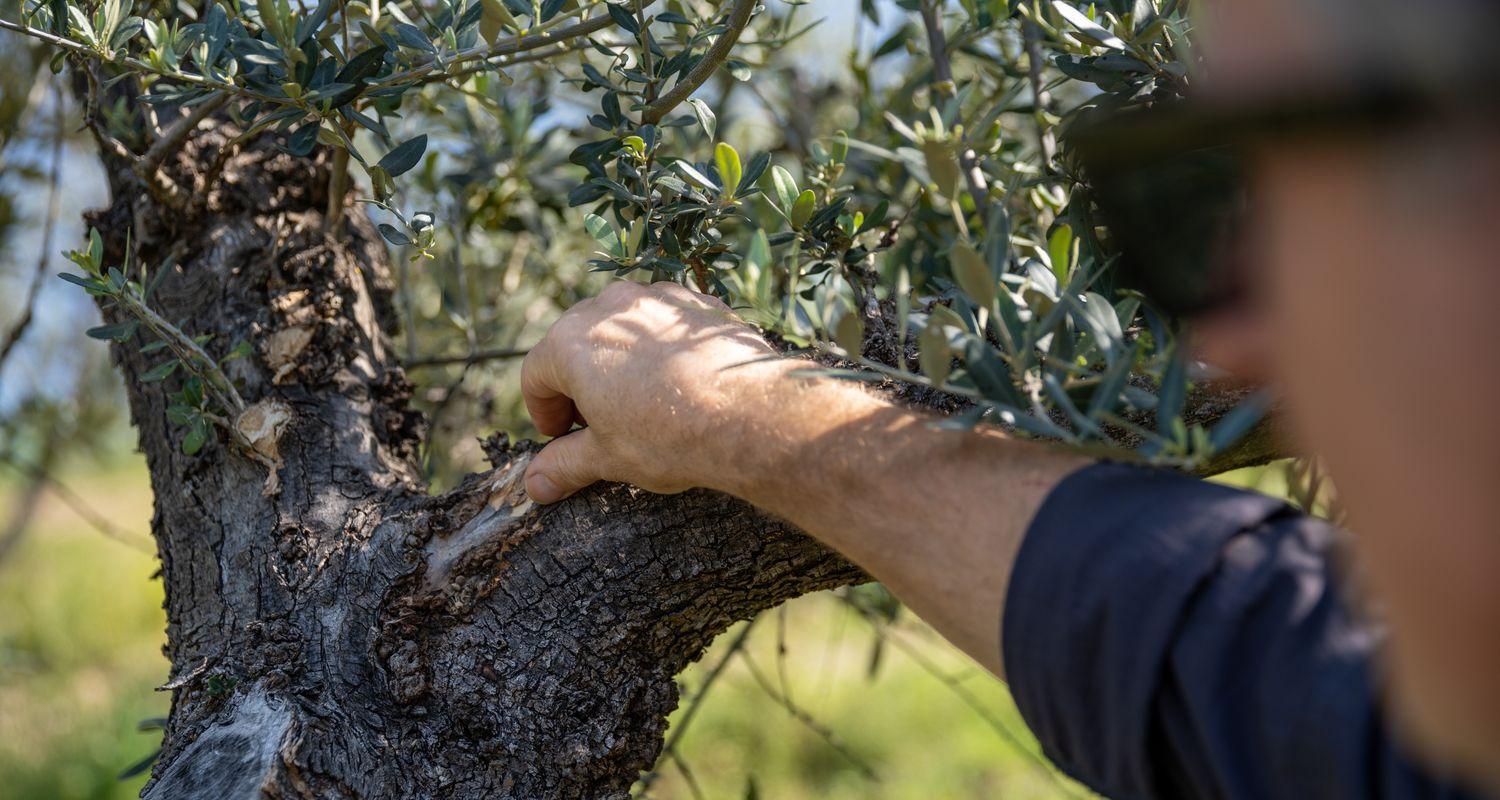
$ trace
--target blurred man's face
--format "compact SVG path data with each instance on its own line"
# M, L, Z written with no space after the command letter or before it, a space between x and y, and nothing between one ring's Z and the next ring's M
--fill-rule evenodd
M1392 607L1394 675L1403 712L1447 750L1493 740L1500 730L1455 732L1451 721L1473 711L1473 687L1496 684L1496 675L1470 673L1494 661L1433 658L1473 647L1475 629L1500 627L1500 590L1476 593L1471 587L1500 586L1500 538L1493 535L1500 505L1500 334L1500 131L1487 125L1435 122L1408 133L1267 145L1257 154L1253 188L1255 261L1264 273L1263 331L1269 371L1285 389L1292 425L1305 448L1326 457L1356 534L1386 551L1372 577L1382 592L1402 595ZM1454 608L1472 609L1475 619L1433 624ZM1411 576L1437 573L1453 578L1412 584ZM1474 574L1453 574L1455 562Z
M1205 356L1280 385L1298 450L1325 457L1343 503L1375 596L1392 627L1385 662L1393 709L1416 745L1496 789L1500 784L1500 532L1500 359L1495 352L1500 314L1500 126L1492 113L1482 122L1459 107L1447 116L1263 144L1253 155L1249 260L1261 303L1204 321L1198 336ZM1397 0L1207 0L1198 11L1207 66L1199 98L1232 105L1265 101L1314 88L1357 91L1379 73L1426 76L1430 88L1441 70L1458 80L1477 53L1452 45L1452 33L1475 27L1483 2L1408 3Z

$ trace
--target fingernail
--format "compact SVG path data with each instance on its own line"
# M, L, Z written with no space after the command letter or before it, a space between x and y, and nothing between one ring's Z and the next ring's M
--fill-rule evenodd
M544 504L551 503L561 498L561 491L553 481L544 474L537 473L526 476L525 487L528 494L535 502Z

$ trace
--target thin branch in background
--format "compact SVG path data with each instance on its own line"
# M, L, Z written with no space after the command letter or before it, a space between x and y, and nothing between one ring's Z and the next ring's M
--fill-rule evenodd
M34 307L38 297L50 262L55 225L60 212L60 185L63 141L65 133L65 115L63 99L59 91L55 96L55 125L51 151L48 177L49 187L37 263L21 309L19 319L0 340L0 370L2 370L13 349L22 337L33 319Z
M671 733L664 745L663 752L669 757L678 752L678 747L701 707L709 692L723 672L728 664L746 645L750 633L759 619L752 619L744 625L728 646L724 653L709 671L678 722L672 728ZM641 777L642 791L648 790L661 773L654 770Z
M842 644L848 623L847 614L838 614L836 623L828 632L828 637L825 641L820 661L819 673L821 679L814 696L821 701L827 698L832 688L835 675L831 662L835 653Z
M0 464L7 466L30 480L41 481L51 490L53 494L85 522L107 537L147 555L156 556L155 550L144 544L141 537L131 533L118 526L79 494L38 464L21 463L13 452L0 453Z
M12 552L27 530L39 506L42 494L47 489L45 480L40 473L35 473L27 478L25 486L20 491L19 498L5 528L0 531L0 564ZM49 441L43 455L43 462L50 462L55 451Z
M830 747L844 757L862 773L869 781L880 782L880 777L872 766L852 750L829 728L814 718L780 693L762 671L748 651L742 651L740 657L763 692L785 708L792 717L822 739Z
M695 800L705 800L705 796L693 772L677 750L673 750L668 755L681 774Z
M488 361L523 357L529 352L530 348L499 348L501 349L478 350L468 354L448 356L432 356L407 359L404 363L405 368L411 369L459 365L472 365Z
M941 13L937 0L922 0L920 7L933 65L933 92L950 96L954 94L956 86L952 71L947 40L942 27ZM959 162L966 188L975 204L976 212L981 220L988 220L988 185L975 152L966 142L960 142Z
M473 356L478 350L478 337L475 327L477 313L464 254L465 239L469 231L467 225L463 225L453 236L452 261L456 287L461 300L465 320L464 331L468 356ZM464 220L462 201L456 198L451 212L454 219Z
M458 395L474 364L473 362L466 362L455 378L442 388L440 397L427 416L429 422L428 431L420 446L420 462L429 475L432 474L432 461L434 444L440 432L440 422L446 410Z
M786 640L787 604L783 603L777 610L776 643L777 674L781 693L789 702L793 701L787 670L786 659L787 653Z
M46 59L41 59L37 65L31 87L26 94L25 106L19 115L9 137L5 138L4 131L0 131L0 174L4 173L6 165L6 153L10 145L18 138L21 131L29 130L33 117L41 105L42 97L51 86L51 73Z
M463 329L467 351L458 375L443 389L440 398L428 415L429 421L428 435L422 445L422 464L429 465L433 443L440 431L440 421L444 413L455 399L474 366L482 361L475 359L480 349L475 324L477 313L467 269L464 259L464 246L468 229L466 225L455 232L450 260L454 271L454 280L462 308ZM461 201L457 200L451 212L456 219L464 219Z
M1033 111L1038 133L1038 145L1044 160L1044 168L1050 171L1057 155L1057 143L1055 134L1050 126L1045 123L1043 116L1051 104L1050 93L1045 89L1042 72L1044 67L1045 59L1041 44L1042 30L1035 21L1027 19L1022 21L1022 32L1028 63L1028 79L1033 98Z
M896 627L883 624L869 615L867 611L840 594L840 600L853 609L859 618L870 624L876 634L895 646L979 715L1006 743L1010 748L1024 757L1039 773L1043 774L1059 788L1071 796L1079 798L1078 792L1065 782L1050 763L1034 753L1008 725L957 679L945 672L916 646L894 634Z

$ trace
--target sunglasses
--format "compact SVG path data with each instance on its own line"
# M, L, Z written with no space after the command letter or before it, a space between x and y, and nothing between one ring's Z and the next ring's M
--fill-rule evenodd
M1249 149L1279 140L1378 135L1456 107L1428 93L1383 89L1354 94L1309 95L1232 108L1181 101L1118 112L1084 114L1065 135L1085 186L1118 251L1116 284L1139 291L1165 312L1178 318L1204 314L1241 299L1252 276L1244 255Z

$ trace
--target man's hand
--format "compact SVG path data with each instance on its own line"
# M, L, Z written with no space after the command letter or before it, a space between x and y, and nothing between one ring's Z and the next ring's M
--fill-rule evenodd
M525 489L536 502L553 503L600 479L627 482L655 492L675 492L706 484L725 442L739 438L726 429L741 402L763 392L765 382L786 371L789 362L766 361L777 353L722 302L672 283L640 284L617 281L593 299L584 300L565 313L523 361L522 388L527 409L541 434L562 437L550 442L530 464ZM584 427L569 434L575 422Z
M522 381L526 404L541 433L558 436L531 461L526 489L537 502L554 502L601 478L626 482L660 493L702 486L731 493L787 520L861 565L952 641L999 675L999 617L1012 561L1026 526L1053 485L1085 460L1006 439L995 431L935 430L929 417L894 405L850 383L827 379L797 379L787 376L807 362L775 358L775 350L720 302L675 285L617 283L567 312L524 361Z

